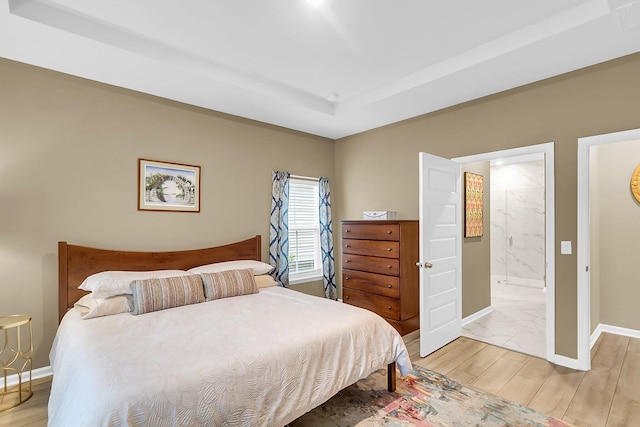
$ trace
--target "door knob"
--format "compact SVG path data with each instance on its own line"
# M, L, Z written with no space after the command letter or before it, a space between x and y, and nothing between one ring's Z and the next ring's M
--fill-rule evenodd
M418 262L416 262L416 266L419 268L426 268L424 269L432 268L433 266L433 264L429 262L425 261L424 263Z

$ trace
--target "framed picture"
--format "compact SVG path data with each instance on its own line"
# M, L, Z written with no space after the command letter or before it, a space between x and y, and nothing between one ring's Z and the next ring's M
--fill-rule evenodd
M143 159L139 159L138 210L200 212L200 167L189 165Z
M484 176L468 172L464 172L465 194L465 237L481 237L483 234L483 177Z

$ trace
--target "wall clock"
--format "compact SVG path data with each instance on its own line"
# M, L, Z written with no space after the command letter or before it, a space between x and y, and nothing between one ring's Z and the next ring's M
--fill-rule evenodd
M640 202L640 165L638 165L633 174L632 174L630 186L631 187L631 191L634 197L639 204Z

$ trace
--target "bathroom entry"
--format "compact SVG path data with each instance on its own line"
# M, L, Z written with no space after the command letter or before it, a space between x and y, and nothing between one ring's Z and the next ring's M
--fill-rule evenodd
M526 286L514 284L498 284L489 280L488 286L491 290L491 305L465 317L462 322L462 335L495 345L535 355L562 366L570 366L566 359L555 355L555 312L556 308L555 299L555 178L554 173L555 153L553 141L541 144L473 155L452 159L463 164L487 161L503 160L502 165L516 164L542 160L540 171L544 171L543 177L544 211L544 250L540 251L544 254L544 287ZM489 206L485 212L490 218L491 211ZM489 186L494 176L489 172ZM512 274L508 277L513 282L516 276ZM506 295L502 298L500 292L504 290ZM517 242L514 234L513 245ZM506 265L506 248L504 257Z
M540 154L533 155L492 161L490 171L491 176L490 209L491 239L491 302L493 310L494 325L489 331L500 340L504 341L501 346L544 358L546 354L546 342L545 229L545 177L544 156Z
M468 337L542 358L547 358L546 307L547 301L545 275L546 268L545 195L545 160L543 152L527 155L490 160L490 204L491 290L491 308L487 314L463 326L462 334Z

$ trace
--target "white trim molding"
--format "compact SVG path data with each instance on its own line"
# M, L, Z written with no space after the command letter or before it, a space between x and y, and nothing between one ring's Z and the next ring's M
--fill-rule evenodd
M474 313L462 319L461 324L463 327L489 314L493 311L493 307L489 306Z
M640 330L636 330L627 328L604 324L599 324L591 335L590 342L590 347L592 348L602 333L608 333L625 336L632 338L640 338Z
M553 359L549 361L557 365L563 366L571 369L578 370L583 370L580 365L578 359L570 358L565 356L559 355L554 355Z
M35 369L31 370L31 379L35 380L52 376L53 374L52 368L49 366ZM18 374L15 374L7 376L7 382L6 386L10 387L18 384ZM23 384L30 379L30 374L28 370L22 374L23 378L22 380ZM0 388L4 388L4 378L0 377Z

